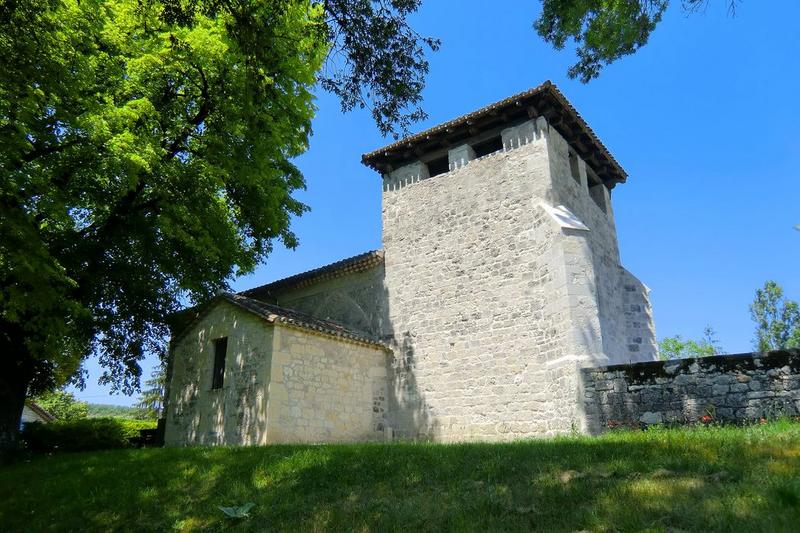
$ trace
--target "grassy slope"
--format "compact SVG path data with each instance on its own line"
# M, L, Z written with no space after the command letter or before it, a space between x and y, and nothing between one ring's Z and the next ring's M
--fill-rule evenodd
M0 468L0 523L5 531L76 530L218 530L224 527L243 530L475 530L508 530L797 531L800 526L800 423L780 422L758 427L618 432L594 439L583 437L501 444L428 445L424 444L309 446L127 450L51 456ZM238 521L224 517L217 505L237 505L250 501L257 503L249 518Z

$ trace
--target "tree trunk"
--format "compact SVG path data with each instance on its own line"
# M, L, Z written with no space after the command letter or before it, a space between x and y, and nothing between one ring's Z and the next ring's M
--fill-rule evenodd
M17 448L21 418L28 386L32 377L30 360L27 353L22 339L6 331L0 331L0 457L5 456Z

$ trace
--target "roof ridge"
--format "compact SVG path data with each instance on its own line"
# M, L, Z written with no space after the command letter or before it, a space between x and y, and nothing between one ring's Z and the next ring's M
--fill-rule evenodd
M348 272L358 272L375 265L383 261L383 249L376 249L343 259L315 268L248 289L235 293L258 299L258 293L265 292L270 293L275 289L287 288L301 284L311 283L323 278L337 277Z

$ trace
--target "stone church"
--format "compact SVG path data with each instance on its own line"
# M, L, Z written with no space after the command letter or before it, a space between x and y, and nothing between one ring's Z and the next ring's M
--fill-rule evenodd
M647 287L621 265L611 198L614 188L626 181L627 174L557 87L548 82L364 155L361 160L382 179L382 248L239 293L223 293L202 308L189 310L172 334L165 437L166 445L261 444L295 442L381 441L404 439L501 441L587 430L582 401L581 368L657 359L657 347Z

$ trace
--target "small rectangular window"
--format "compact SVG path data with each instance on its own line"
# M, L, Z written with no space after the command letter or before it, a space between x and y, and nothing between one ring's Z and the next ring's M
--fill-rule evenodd
M475 153L475 157L478 158L485 156L503 149L502 137L499 135L472 146Z
M431 161L427 163L430 178L431 177L448 172L449 172L449 159L447 155L444 156Z
M592 186L589 190L590 196L594 202L597 206L603 213L607 213L606 199L605 192L605 186L602 184Z
M214 348L214 364L212 378L212 389L218 389L222 388L224 380L225 365L225 361L227 349L227 337L225 337L213 340Z
M581 184L580 172L578 158L577 154L576 154L570 150L569 153L569 158L570 172L572 176L576 183Z

